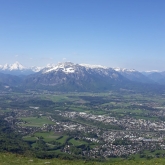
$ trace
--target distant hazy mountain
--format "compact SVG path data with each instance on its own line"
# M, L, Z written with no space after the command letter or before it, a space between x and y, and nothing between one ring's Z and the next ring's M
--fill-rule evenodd
M132 81L144 83L153 83L153 81L143 74L138 71L137 71L133 69L132 69L128 70L130 69L120 68L114 68L114 70L118 72L123 76L128 79Z
M146 71L140 72L143 74L147 76L153 73L159 73L161 71L155 70L149 70L151 71Z
M0 65L0 73L15 75L27 75L32 74L41 70L41 68L39 67L32 67L28 68L23 66L23 65L18 62L13 63L15 64L8 65L10 64Z
M6 74L0 73L0 83L4 85L15 86L20 85L22 82L22 78L18 77L18 76Z
M155 82L159 84L165 85L165 71L161 72L156 71L153 71L149 72L145 72L144 74L150 79Z

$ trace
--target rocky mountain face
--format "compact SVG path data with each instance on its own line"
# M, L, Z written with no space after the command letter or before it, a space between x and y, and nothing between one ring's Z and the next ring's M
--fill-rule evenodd
M110 68L98 67L93 67L70 63L71 62L68 62L64 63L60 63L56 65L52 66L49 66L37 73L29 76L25 79L25 83L28 84L33 84L37 85L38 84L44 86L53 86L58 89L65 89L63 90L70 89L82 90L86 91L94 89L110 89L113 84L113 86L118 85L123 83L121 82L128 82L128 80L114 70Z

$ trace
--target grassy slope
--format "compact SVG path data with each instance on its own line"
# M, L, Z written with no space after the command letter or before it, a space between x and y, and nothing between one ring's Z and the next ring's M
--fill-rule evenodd
M6 153L0 153L0 165L42 165L46 164L59 165L164 165L165 163L165 159L160 159L142 160L144 159L136 160L124 160L112 161L104 163L96 162L88 162L76 160L74 161L69 160L53 159L40 159L24 157L19 155L12 154Z

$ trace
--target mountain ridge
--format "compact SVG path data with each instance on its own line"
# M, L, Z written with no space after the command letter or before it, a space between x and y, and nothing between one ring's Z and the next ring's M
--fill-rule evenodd
M71 62L60 62L56 64L47 64L46 66L42 67L34 66L26 67L22 65L22 64L17 61L15 63L11 64L5 63L7 64L1 65L0 66L0 73L3 70L13 71L14 70L32 70L34 72L38 72L45 68L49 67L56 66L59 64L61 64L70 63L75 64ZM80 63L82 64L77 64L83 66L87 68L105 68L103 69L111 68L118 72L139 72L145 75L147 74L158 73L164 72L165 71L152 70L148 71L150 70L144 71L139 71L134 69L130 69L117 67L110 67L99 65L88 64L84 64Z
M107 90L119 88L127 88L132 89L136 86L146 86L147 84L156 85L165 85L165 72L152 72L146 75L134 69L119 68L115 68L107 67L99 65L79 64L75 64L71 62L67 62L54 64L50 64L45 67L35 67L27 68L22 65L18 62L11 65L5 65L0 67L0 79L2 84L11 85L23 86L31 88L44 88L62 91L86 91ZM152 74L160 74L154 77Z

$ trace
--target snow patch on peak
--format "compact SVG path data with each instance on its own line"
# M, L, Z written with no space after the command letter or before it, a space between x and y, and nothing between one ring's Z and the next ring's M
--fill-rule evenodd
M11 64L0 65L0 72L14 75L23 75L21 74L26 75L31 74L35 72L39 72L39 71L44 68L41 67L33 67L35 66L31 67L25 67L17 61L15 63Z
M22 70L26 68L18 62L13 63L15 64L10 65L9 71L10 70Z
M108 69L108 67L103 66L99 65L95 65L85 64L79 64L80 66L84 66L84 67L93 69L97 68Z
M34 66L30 68L33 72L38 72L42 70L44 68L42 67L36 67Z
M56 64L52 64L50 63L46 65L47 68L52 67L56 66L54 65Z
M49 67L51 66L47 67L45 71L42 73L47 73L52 71L56 71L58 68L58 66L54 67Z
M13 63L15 64L9 65L11 64L5 64L3 67L1 64L0 68L3 70L11 70L9 71L16 70L22 70L26 68L18 62Z
M10 68L10 65L9 64L5 64L2 68L4 70L6 70Z
M63 72L68 73L74 73L75 72L74 68L70 68L72 67L68 68L65 68L63 71Z
M150 71L144 71L147 73L156 73L154 72L158 73L162 71L157 70L152 70Z
M46 68L43 72L44 73L42 74L47 73L54 71L56 72L57 71L61 71L67 74L70 73L74 73L75 71L74 66L76 65L70 62L66 62L64 63L58 63L57 65L49 64L48 64Z
M121 70L121 68L113 68L115 71L120 72Z
M115 71L120 72L138 72L134 69L130 69L122 68L117 67L119 68L113 68Z

